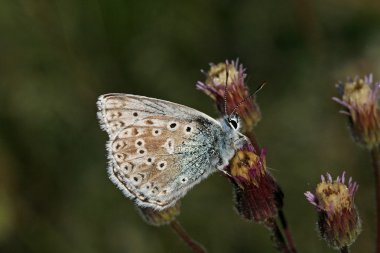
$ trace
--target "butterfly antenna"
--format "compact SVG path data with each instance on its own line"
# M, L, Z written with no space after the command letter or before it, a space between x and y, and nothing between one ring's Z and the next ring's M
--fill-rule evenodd
M250 98L256 95L266 84L266 82L262 83L255 91L255 92L245 98L237 104L231 113L230 116L233 115L240 105L244 103Z
M226 67L226 79L225 83L224 98L224 107L225 115L229 114L227 112L227 87L229 74L228 69L228 65L226 64L225 63Z

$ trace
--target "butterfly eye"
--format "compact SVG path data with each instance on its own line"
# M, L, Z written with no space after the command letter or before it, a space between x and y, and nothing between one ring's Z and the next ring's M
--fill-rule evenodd
M232 128L236 130L238 127L238 123L236 119L230 119L229 122L232 127Z

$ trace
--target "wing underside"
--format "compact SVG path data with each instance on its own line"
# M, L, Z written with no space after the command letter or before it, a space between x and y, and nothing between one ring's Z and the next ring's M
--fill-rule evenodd
M208 152L212 147L214 138L216 138L215 129L219 129L219 123L205 114L185 106L161 100L132 95L120 94L108 94L100 97L98 103L99 110L98 115L102 127L109 135L110 139L107 145L109 164L108 172L111 179L126 196L135 200L138 205L162 210L172 205L188 191L195 184L215 170L212 166Z

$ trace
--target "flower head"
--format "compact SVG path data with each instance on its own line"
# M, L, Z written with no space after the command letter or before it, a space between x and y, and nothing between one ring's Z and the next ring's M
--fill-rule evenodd
M230 163L230 180L234 183L235 206L238 212L243 218L257 222L264 222L277 216L278 210L282 208L283 202L283 194L279 186L272 176L268 173L266 166L266 154L265 150L262 150L260 156L257 155L251 145L248 145L237 151Z
M236 107L236 112L242 120L243 132L251 130L261 119L261 114L259 108L254 99L248 98L250 95L248 88L245 83L246 74L242 64L239 64L238 61L228 61L216 64L211 64L210 69L207 73L206 81L197 83L196 87L208 95L215 101L218 111L223 115L232 113ZM247 99L242 104L241 102L245 99ZM226 89L228 94L225 95ZM226 102L224 101L226 96Z
M138 210L143 219L149 224L155 226L159 226L166 225L173 221L180 213L180 201L179 201L173 206L165 209L161 211L158 211L152 208L150 208L138 207Z
M342 112L348 116L350 129L355 141L366 148L371 149L380 144L380 111L378 105L378 96L379 84L373 84L372 74L363 78L356 77L354 80L349 80L344 83L338 83L336 86L342 98L332 98L337 102L344 106L346 110Z
M345 171L341 177L337 177L335 181L332 179L331 175L327 173L327 178L321 175L321 183L318 184L314 193L309 191L305 193L307 200L316 207L318 214L318 227L321 237L326 240L330 246L339 249L350 246L354 242L361 231L361 223L359 215L354 203L354 197L359 185L350 178L346 184L345 179Z

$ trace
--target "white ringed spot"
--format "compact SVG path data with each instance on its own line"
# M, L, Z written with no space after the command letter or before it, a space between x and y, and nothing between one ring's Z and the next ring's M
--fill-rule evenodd
M145 141L142 139L140 138L135 141L135 146L136 148L143 147L145 145Z
M152 188L153 184L150 182L148 182L141 186L142 189L146 191Z
M143 175L139 174L135 174L131 176L131 180L132 184L136 186L140 184L141 184L141 183L143 179Z
M170 121L167 125L167 129L171 131L174 131L178 129L179 125L179 123L174 121Z
M188 182L188 178L185 176L181 176L179 179L180 183L182 183L183 184Z
M153 136L157 136L161 135L162 131L163 130L159 129L155 128L156 129L152 129L152 134Z
M157 167L158 170L162 170L166 169L167 163L167 162L163 160L158 162L156 167Z
M193 131L193 126L189 125L185 125L183 129L184 133L187 135L191 134Z
M144 148L138 148L136 152L137 154L142 155L146 155L147 154L147 150Z
M155 159L154 157L149 157L147 158L145 163L148 165L152 165Z

